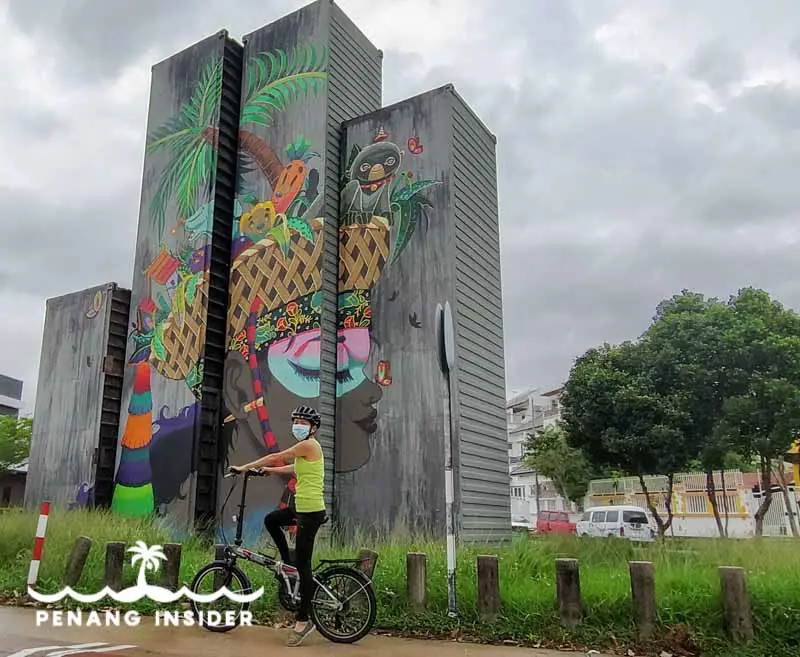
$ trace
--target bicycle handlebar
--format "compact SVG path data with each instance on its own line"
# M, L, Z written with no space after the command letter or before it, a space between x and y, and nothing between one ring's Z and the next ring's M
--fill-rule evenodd
M239 475L243 474L247 477L258 476L268 476L268 473L260 469L255 468L251 468L244 472L244 473L230 469L228 473L224 477L226 478L239 476Z

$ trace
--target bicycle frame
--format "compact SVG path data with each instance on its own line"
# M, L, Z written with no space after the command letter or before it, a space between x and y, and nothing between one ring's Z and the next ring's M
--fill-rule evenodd
M243 532L244 516L248 479L252 476L265 476L262 472L250 468L244 475L242 490L236 518L236 533L233 547L226 542L224 560L233 566L236 559L240 558L268 569L282 579L288 593L293 600L300 601L300 578L298 569L294 566L283 563L271 557L253 551L243 547ZM331 600L335 609L339 610L344 606L319 578L314 573L313 581ZM315 573L321 568L329 564L359 563L359 560L321 560L317 567L313 569ZM236 476L230 474L224 477Z

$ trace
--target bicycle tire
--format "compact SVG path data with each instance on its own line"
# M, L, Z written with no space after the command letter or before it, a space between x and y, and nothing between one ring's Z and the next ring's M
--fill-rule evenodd
M377 600L371 580L361 571L355 568L344 566L332 566L315 575L320 582L325 583L337 575L345 575L355 580L364 587L370 607L367 617L367 622L353 635L343 636L334 632L325 625L320 618L317 611L317 606L313 603L320 589L319 585L315 589L310 611L312 620L316 628L322 636L333 643L350 644L357 642L370 633L377 617Z
M203 577L211 571L220 570L230 574L239 581L242 586L241 593L248 594L252 592L252 585L248 577L241 569L222 560L215 560L202 567L196 574L191 583L190 590L194 593L198 593L197 588ZM202 623L197 623L209 631L221 633L227 632L238 626L235 624L229 626L221 625L209 625ZM200 617L200 611L197 606L197 601L191 600L192 609L199 620ZM249 609L250 603L243 601L240 613Z

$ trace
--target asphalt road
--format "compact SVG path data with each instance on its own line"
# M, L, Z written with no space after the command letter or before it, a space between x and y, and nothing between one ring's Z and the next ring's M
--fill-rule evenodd
M217 634L195 627L155 627L151 619L143 616L138 626L100 627L53 627L48 623L37 627L34 608L0 607L0 657L91 657L99 654L108 657L151 657L156 655L174 657L279 657L299 653L308 657L347 655L351 657L420 657L567 657L568 653L508 647L483 646L464 643L409 640L371 635L355 645L333 645L315 632L300 649L285 647L288 630L278 630L260 627L240 627L224 634Z

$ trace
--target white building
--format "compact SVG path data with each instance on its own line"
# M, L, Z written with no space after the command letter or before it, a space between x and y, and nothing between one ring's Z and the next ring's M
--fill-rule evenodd
M19 413L22 408L22 398L23 382L14 378L0 374L0 415L6 415L18 417Z
M541 477L523 463L525 444L529 434L557 424L561 417L561 408L560 399L563 388L552 389L531 389L515 394L507 402L508 443L512 526L534 528L539 510L550 510L576 512L575 506L557 494L549 478Z

